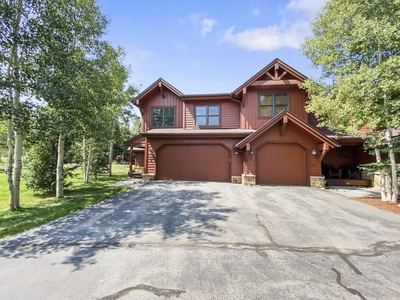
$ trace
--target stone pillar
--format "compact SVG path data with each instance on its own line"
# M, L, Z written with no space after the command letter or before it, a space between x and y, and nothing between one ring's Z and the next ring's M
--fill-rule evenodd
M325 189L326 185L326 181L324 176L310 176L310 186L312 187Z
M242 174L242 180L241 180L243 185L248 185L252 186L256 185L256 175L248 174Z

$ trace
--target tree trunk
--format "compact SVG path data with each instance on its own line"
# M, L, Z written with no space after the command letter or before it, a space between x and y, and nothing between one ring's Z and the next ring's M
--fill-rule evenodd
M21 130L17 129L16 131L15 129L15 138L14 159L15 159L14 164L13 180L14 188L14 198L15 206L17 209L21 208L20 205L20 188L22 169L22 135Z
M395 203L397 202L398 192L397 169L393 147L392 134L392 129L390 124L388 120L389 115L387 101L388 101L386 93L383 95L384 103L385 114L386 124L386 138L387 146L389 150L389 156L391 168L390 172L388 174L388 194L387 200ZM378 46L378 61L380 65L382 62L382 53L383 53L381 43Z
M83 183L86 183L86 172L87 166L86 168L87 163L86 150L86 139L87 138L83 137L82 144L82 160L83 178Z
M15 210L16 208L20 208L19 202L20 194L20 181L22 165L21 163L22 141L22 137L20 133L20 129L15 130L13 134L13 118L11 115L8 120L7 131L8 158L7 159L7 172L9 191L9 198L10 210ZM19 31L22 12L22 0L18 0L17 12L13 29L11 54L7 71L7 75L10 80L14 82L14 87L9 89L9 95L10 105L15 109L19 109L20 97L20 76L18 52L19 40ZM15 135L15 142L16 144L14 149L12 136ZM18 160L14 167L14 158ZM13 172L13 167L14 169L14 175Z
M64 137L61 132L59 135L58 148L57 168L56 177L56 197L59 198L63 198L64 196L64 165Z
M109 176L112 176L112 170L113 154L113 147L114 145L112 141L110 141L109 146Z
M387 200L388 202L387 196L386 185L385 176L386 176L385 172L379 171L378 173L380 177L381 193L381 200L386 202ZM376 160L379 164L382 161L381 156L380 150L376 148L375 147L375 152Z
M15 203L14 187L13 180L13 168L14 160L13 153L14 155L13 136L12 124L12 120L11 117L8 121L7 126L7 138L8 154L7 158L6 167L7 178L9 190L9 209L12 211L16 210Z
M395 154L393 148L392 133L392 129L393 128L389 127L386 132L386 138L389 150L389 156L391 167L391 189L392 191L391 196L388 200L395 203L397 202L398 194L398 186L397 171L397 167L395 158Z
M91 158L91 147L89 146L87 159L86 170L84 178L84 183L89 183L90 164Z

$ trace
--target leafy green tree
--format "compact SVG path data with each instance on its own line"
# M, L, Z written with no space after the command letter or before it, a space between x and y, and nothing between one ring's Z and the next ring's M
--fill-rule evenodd
M76 0L66 1L46 1L45 9L42 16L43 24L41 30L44 34L40 57L38 61L38 73L40 77L37 83L37 94L53 111L59 124L58 156L57 165L56 197L62 198L64 194L64 180L63 176L64 162L64 146L66 134L76 128L77 121L96 110L95 104L86 100L93 96L91 82L94 72L96 57L96 51L101 44L100 39L104 32L108 21L101 13L94 0Z
M387 150L390 161L391 183L387 190L382 189L382 199L396 201L398 193L395 153L392 137L393 128L400 128L400 69L400 0L329 0L317 15L315 20L312 24L313 36L308 38L303 45L303 52L312 61L313 65L320 68L322 72L321 77L315 80L307 80L302 87L308 90L310 100L307 106L307 110L314 113L322 124L340 133L360 135L360 129L366 125L371 131L369 137L371 141L375 141L377 160L380 160L380 148L383 144Z
M8 180L10 210L14 210L20 208L20 184L22 168L22 151L23 133L25 128L29 122L26 121L30 115L29 94L29 90L34 79L32 70L38 50L40 33L37 26L40 22L40 11L44 0L2 0L0 6L0 79L0 120L6 120L7 124L7 169L6 169ZM26 100L22 100L24 95Z

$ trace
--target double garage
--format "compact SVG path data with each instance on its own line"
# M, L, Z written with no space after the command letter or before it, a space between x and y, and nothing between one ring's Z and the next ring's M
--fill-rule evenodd
M157 150L156 161L156 179L161 180L221 181L222 182L231 182L231 152L227 147L217 144L189 144L185 145L179 144L174 145L164 145ZM276 144L272 143L263 145L253 155L256 161L257 184L298 185L307 185L307 162L306 149L295 143Z
M216 144L194 145L187 144L189 145L165 145L158 149L157 152L156 179L161 180L176 180L211 181L230 182L230 151L222 145Z

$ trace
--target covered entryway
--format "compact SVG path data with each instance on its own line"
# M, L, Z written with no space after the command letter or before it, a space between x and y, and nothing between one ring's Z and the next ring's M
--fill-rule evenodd
M258 184L298 185L307 185L307 162L306 149L295 143L273 144L269 144L267 143L261 147L257 152L257 180Z
M230 151L222 145L165 145L157 151L156 179L161 180L183 180L206 181L213 181L230 182Z

